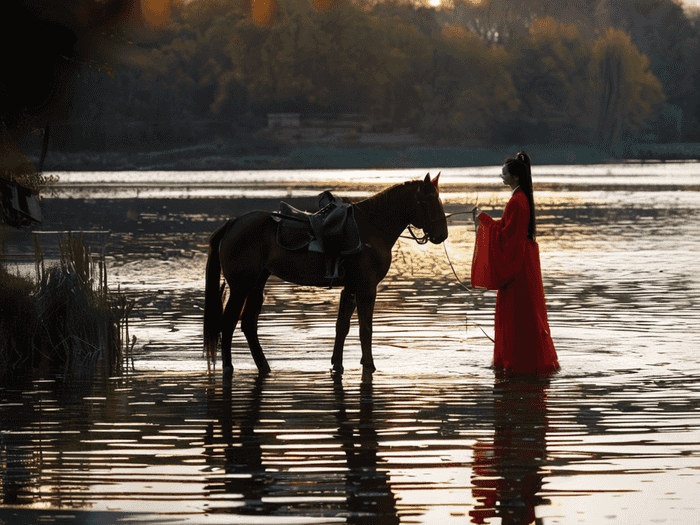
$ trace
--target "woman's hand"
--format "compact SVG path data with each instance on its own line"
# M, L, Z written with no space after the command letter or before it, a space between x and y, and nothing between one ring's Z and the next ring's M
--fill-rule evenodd
M479 209L475 205L472 210L472 214L474 223L475 225L475 231L479 229L480 222L477 217L483 212Z

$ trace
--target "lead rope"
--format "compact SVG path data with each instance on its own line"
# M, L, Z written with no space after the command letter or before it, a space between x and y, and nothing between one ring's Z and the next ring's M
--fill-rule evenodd
M452 271L455 277L455 278L462 288L468 292L473 295L473 290L466 286L458 276L455 269L453 264L448 254L445 241L442 242L443 246L446 257Z
M468 287L460 280L452 263L446 248L446 242L443 240L443 247L448 262L457 281L464 290L466 290L469 294L474 295L473 290ZM424 244L428 241L428 236L427 234L420 238L416 236L409 224L407 227L412 237L408 237L403 235L399 235L400 238L412 238L419 244ZM368 222L378 229L388 233L385 229L373 223L363 211L354 204L353 208L359 211L363 215ZM474 325L479 328L482 332L491 342L495 344L494 338L493 340L478 323L473 322ZM446 219L456 215L472 213L476 206L472 210L461 212L457 212L446 215ZM467 326L469 321L467 317Z
M447 260L449 264L455 278L462 288L467 291L470 295L474 296L474 291L463 283L464 282L460 279L450 258L446 246L446 241L443 241L443 247L445 254ZM481 326L477 323L473 322L474 325L479 328L482 332L491 342L495 344L494 339L489 336ZM465 212L458 212L450 214L446 216L448 218L454 215L458 215L463 214L472 213L472 210ZM467 316L467 326L469 321Z

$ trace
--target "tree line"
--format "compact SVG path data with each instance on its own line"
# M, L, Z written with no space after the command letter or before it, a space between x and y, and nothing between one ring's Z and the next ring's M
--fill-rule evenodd
M131 150L193 144L216 136L235 141L266 125L267 112L328 113L360 113L397 129L407 129L434 144L469 145L510 142L595 143L607 148L624 141L695 142L700 130L700 102L695 94L700 86L700 57L696 53L699 29L696 17L671 0L600 0L593 2L566 0L486 0L476 4L464 2L437 9L394 0L378 3L368 0L322 0L273 0L263 20L251 15L251 4L240 0L197 0L173 3L169 21L148 44L130 44L131 51L120 58L126 65L99 72L84 66L72 82L73 106L64 120L64 133L54 135L57 147Z

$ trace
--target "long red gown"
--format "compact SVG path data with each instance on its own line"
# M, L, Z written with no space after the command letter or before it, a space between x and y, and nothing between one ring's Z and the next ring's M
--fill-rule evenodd
M479 216L480 226L477 233L472 264L471 282L473 287L498 290L495 314L494 368L508 375L546 375L559 369L557 356L550 333L541 274L538 243L527 238L529 218L529 203L523 191L516 189L506 207L502 219L495 220L483 212Z

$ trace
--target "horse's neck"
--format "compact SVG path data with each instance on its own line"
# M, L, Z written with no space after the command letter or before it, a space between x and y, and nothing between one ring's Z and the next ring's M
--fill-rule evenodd
M413 190L409 182L393 186L357 204L361 212L368 220L374 228L381 231L389 244L393 244L408 225L410 221L411 202L409 198Z

